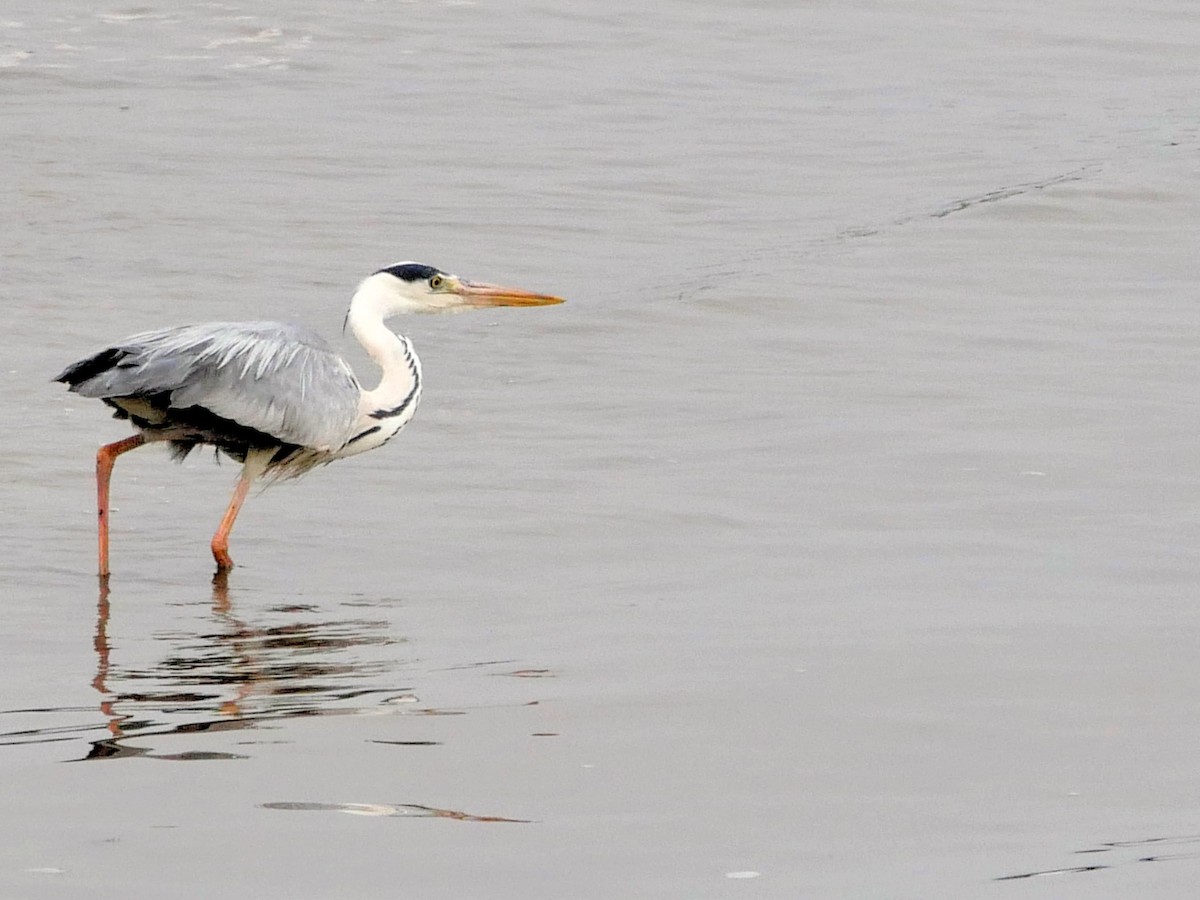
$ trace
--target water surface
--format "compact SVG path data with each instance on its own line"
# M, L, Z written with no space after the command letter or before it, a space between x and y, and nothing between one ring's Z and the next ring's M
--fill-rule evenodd
M1189 5L1008 4L749 3L192 3L94 8L16 1L0 17L3 340L3 573L0 884L8 896L58 897L118 889L130 896L705 897L1184 896L1200 872L1193 804L1197 549L1194 402L1196 261L1199 32ZM335 338L355 280L399 258L569 297L564 307L400 321L423 355L427 388L418 418L392 446L253 498L234 532L232 577L214 586L207 544L237 471L198 454L180 467L152 448L121 458L114 484L113 582L101 593L93 573L92 453L125 428L48 378L103 341L173 322L272 317L301 321Z

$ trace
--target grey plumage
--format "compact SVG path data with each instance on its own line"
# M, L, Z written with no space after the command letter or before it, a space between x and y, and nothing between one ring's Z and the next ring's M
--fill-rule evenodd
M55 378L82 396L103 400L149 435L170 441L181 456L198 443L211 443L241 460L249 449L280 448L278 463L289 456L323 455L341 448L353 435L361 387L345 363L322 337L298 325L270 322L195 324L139 333L72 364Z

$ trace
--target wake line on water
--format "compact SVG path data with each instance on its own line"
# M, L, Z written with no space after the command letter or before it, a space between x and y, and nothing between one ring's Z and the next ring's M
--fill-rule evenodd
M943 208L928 214L932 218L942 218L957 212L987 203L1001 201L1064 183L1083 180L1099 166L1091 165L1042 180L994 190L987 193L955 201Z
M754 270L763 259L787 256L793 260L844 247L854 241L883 235L898 229L940 219L981 205L1014 199L1059 185L1087 180L1101 171L1102 165L1093 163L1035 180L1020 183L949 201L939 206L907 213L884 222L844 227L833 233L800 240L787 247L758 248L736 259L699 267L695 276L672 286L677 300L683 303L720 288L723 281L744 276Z

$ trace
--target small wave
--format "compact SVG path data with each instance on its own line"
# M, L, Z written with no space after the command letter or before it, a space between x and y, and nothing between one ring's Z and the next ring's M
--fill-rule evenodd
M254 34L230 38L222 38L211 40L205 45L205 49L212 50L222 47L250 43L270 43L279 39L283 33L279 28L273 27L262 29Z
M147 8L132 8L127 10L105 13L98 13L96 18L107 23L124 23L145 20L159 20L167 18L164 14L156 13Z
M0 68L11 68L19 66L25 60L33 56L33 53L29 51L19 50L4 54L0 54Z

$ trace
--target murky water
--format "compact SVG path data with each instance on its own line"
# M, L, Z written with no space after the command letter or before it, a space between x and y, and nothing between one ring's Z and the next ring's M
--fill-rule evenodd
M1187 896L1200 873L1194 804L1200 565L1195 437L1200 29L1190 4L987 4L323 2L112 6L14 0L0 14L2 348L4 615L0 629L0 892L6 896L285 897L1074 897ZM113 582L99 593L94 574L93 451L125 428L47 380L64 364L111 338L173 322L277 317L337 333L355 280L399 258L569 297L567 306L403 321L424 359L427 392L417 419L395 444L253 498L237 525L229 583L213 585L207 545L237 470L196 456L180 468L153 448L121 458L114 482Z

